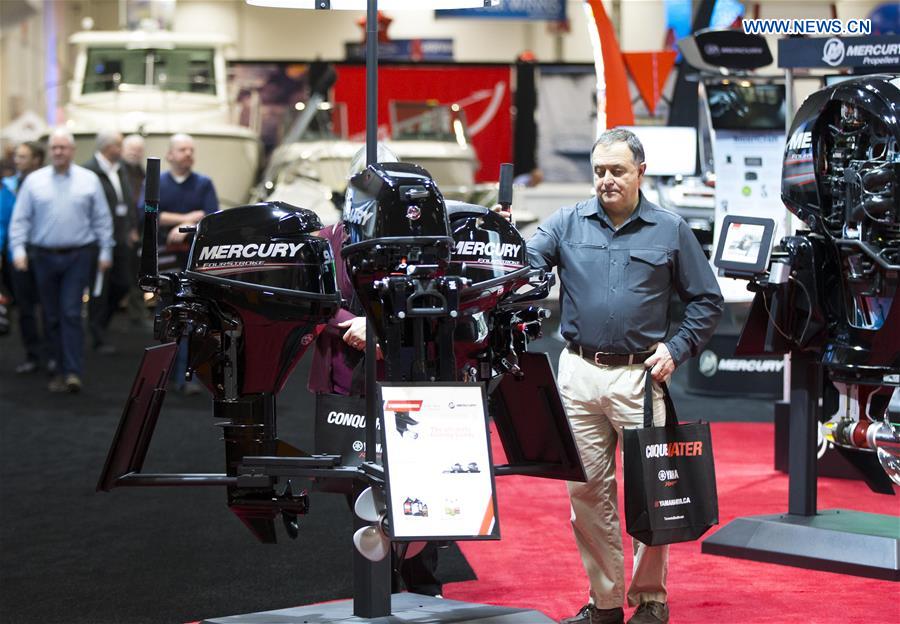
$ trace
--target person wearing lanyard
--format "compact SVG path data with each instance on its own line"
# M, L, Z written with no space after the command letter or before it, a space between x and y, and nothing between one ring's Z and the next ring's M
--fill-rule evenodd
M566 624L616 624L624 622L623 602L638 607L629 622L636 624L669 622L666 585L668 546L650 547L635 541L632 581L625 594L623 550L617 505L615 473L615 449L623 428L641 426L645 373L653 377L654 425L664 425L665 413L661 385L712 336L723 309L723 300L714 274L690 228L682 218L649 202L639 189L646 168L643 146L634 134L621 128L603 132L591 150L595 196L554 213L527 243L530 264L548 270L556 266L560 282L561 332L567 342L559 361L558 384L588 478L586 483L570 482L571 522L582 561L590 582L589 602L575 615L561 621ZM684 321L669 338L671 296L675 294L685 303Z
M138 239L136 210L129 181L121 163L123 138L118 131L100 131L96 138L96 150L93 157L82 166L98 175L111 211L115 244L111 268L102 275L102 281L93 288L89 309L89 327L94 349L101 353L114 353L115 347L106 341L106 334L112 317L121 302L131 289L135 281L132 258L134 246Z
M75 152L74 138L65 128L56 128L49 137L51 164L36 171L27 177L19 191L10 227L10 246L12 250L14 270L27 271L31 259L46 323L46 330L53 357L58 363L58 373L48 385L51 392L79 392L82 386L83 366L83 331L81 323L82 296L91 281L91 269L95 262L99 271L107 271L111 265L114 244L112 219L104 192L97 175L71 162Z

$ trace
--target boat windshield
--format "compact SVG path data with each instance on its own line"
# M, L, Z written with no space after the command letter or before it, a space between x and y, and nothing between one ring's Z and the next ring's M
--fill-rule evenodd
M150 88L173 91L215 95L216 90L214 64L215 49L211 48L149 49L128 49L124 47L89 48L82 94L87 94L141 88Z
M466 145L468 138L464 113L459 105L454 104L448 105L425 101L391 101L389 106L391 119L391 137L396 140L424 140L455 141L461 145Z

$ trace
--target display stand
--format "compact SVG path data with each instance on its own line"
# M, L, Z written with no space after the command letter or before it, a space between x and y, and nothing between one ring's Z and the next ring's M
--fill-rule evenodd
M537 624L554 623L552 619L534 610L469 603L407 593L392 595L392 613L379 617L367 618L354 615L355 603L349 600L285 609L202 620L202 624L323 624L337 622L344 624L407 624L411 622L451 623L518 624Z
M379 561L370 561L354 548L353 573L354 587L352 600L285 610L235 616L205 621L218 623L301 622L375 622L379 623L416 621L441 622L474 622L478 621L536 623L553 621L537 612L448 601L412 594L391 594L391 556ZM366 332L366 410L368 415L366 427L366 461L361 467L360 478L354 480L354 493L358 494L368 486L387 481L382 467L376 463L375 415L378 411L376 384L376 338L373 319L369 317ZM377 132L378 0L358 0L359 8L367 10L366 33L366 165L377 163ZM293 6L320 10L332 9L330 0L298 0ZM496 0L473 0L469 3L458 1L451 4L455 7L468 6L476 7L496 5ZM396 364L389 345L385 357L389 380L398 380L390 373ZM281 0L247 0L252 4L279 6L291 5ZM415 8L441 8L441 0L418 3ZM367 526L366 522L355 516L355 528ZM452 342L450 350L440 349L442 353L452 353ZM350 3L344 3L340 8L350 8ZM384 2L394 8L398 5ZM452 339L452 332L446 335Z
M822 384L822 367L809 354L793 353L791 360L789 479L788 513L737 518L703 541L700 552L900 582L900 523L896 517L843 510L828 510L817 512L816 468L818 415Z

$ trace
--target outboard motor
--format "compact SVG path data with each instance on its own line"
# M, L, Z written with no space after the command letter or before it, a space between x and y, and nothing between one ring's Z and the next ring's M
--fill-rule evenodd
M529 304L548 295L553 282L553 274L529 267L525 242L519 233L506 219L484 207L458 202L447 202L448 211L454 246L447 274L464 278L467 282L460 294L460 316L457 322L454 344L457 363L464 379L485 381L505 372L520 374L516 354L525 351L528 341L541 336L541 320L549 317L549 311ZM526 285L531 288L520 293Z
M297 536L297 516L308 511L309 500L306 491L284 476L276 476L269 464L293 458L307 470L339 464L340 457L314 457L277 439L275 396L318 332L341 305L329 242L313 234L323 227L314 212L281 203L266 203L234 208L205 216L196 228L181 228L196 235L184 272L158 274L157 253L159 160L148 159L145 217L140 283L143 290L159 294L162 308L156 319L154 334L164 344L146 349L97 488L102 491L121 486L227 486L228 506L262 542L276 542L274 519L280 514L290 536ZM144 474L141 470L165 394L165 387L179 346L188 342L188 377L195 373L213 396L213 416L220 421L226 448L225 474Z
M757 293L737 350L744 355L789 353L806 353L823 366L828 380L835 388L836 401L826 401L822 417L839 406L825 426L825 439L835 444L844 456L867 475L867 483L877 491L892 493L889 483L878 487L868 465L877 466L874 455L895 484L900 482L900 424L892 421L887 408L893 394L900 393L900 120L900 77L876 74L849 80L811 94L795 114L785 149L781 194L786 208L810 228L785 237L773 253L769 270L752 278L749 288ZM871 462L844 450L870 450Z
M384 348L388 379L396 381L405 380L453 379L455 375L452 345L452 325L458 315L459 293L463 285L462 278L445 276L450 261L452 242L444 199L429 173L419 166L403 163L370 164L363 172L351 178L344 218L349 232L349 240L341 253L354 289Z
M334 262L329 242L312 234L323 228L315 212L277 202L234 208L207 216L199 224L183 278L183 301L165 309L161 315L163 338L176 339L182 327L187 326L191 354L189 366L217 399L248 394L280 392L289 374L315 338L317 327L335 312L340 300L336 287ZM232 377L224 375L225 359L209 356L222 345L226 351L233 346L236 360L230 362L237 374ZM221 336L210 335L210 321L229 336L222 344ZM209 308L206 313L194 314L204 305Z

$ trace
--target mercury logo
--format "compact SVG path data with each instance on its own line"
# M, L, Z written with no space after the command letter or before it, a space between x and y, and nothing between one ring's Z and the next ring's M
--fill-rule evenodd
M787 143L787 149L793 151L806 150L811 148L812 140L811 132L797 130L790 138Z
M831 66L835 67L840 65L844 58L845 54L845 49L844 42L838 38L830 38L824 43L822 60Z
M351 207L346 213L344 219L346 222L363 226L374 216L374 202L364 202L359 205Z
M238 258L280 258L293 257L303 247L305 243L270 243L260 244L252 243L250 244L240 244L205 246L201 250L198 260L200 262L211 260L220 260Z
M709 350L701 352L698 362L698 369L701 374L707 377L711 377L715 375L718 369L718 358L716 354Z
M705 53L709 56L716 56L720 55L720 49L718 45L714 44L708 44L704 46Z
M521 246L508 243L503 243L475 241L461 241L456 243L456 253L460 255L475 255L496 256L516 258L519 254Z

